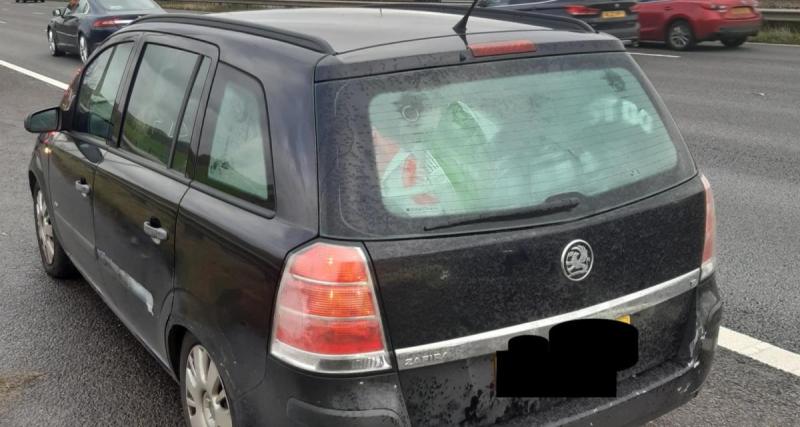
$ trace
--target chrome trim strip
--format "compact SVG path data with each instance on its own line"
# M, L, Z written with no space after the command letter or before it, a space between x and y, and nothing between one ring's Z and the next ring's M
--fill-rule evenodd
M614 319L622 315L635 313L657 305L695 288L699 284L700 268L670 280L618 298L578 310L518 325L453 339L395 350L400 370L404 370L439 364L494 353L501 350L507 350L508 339L520 335L532 335L547 336L551 327L563 322L585 318L593 318Z

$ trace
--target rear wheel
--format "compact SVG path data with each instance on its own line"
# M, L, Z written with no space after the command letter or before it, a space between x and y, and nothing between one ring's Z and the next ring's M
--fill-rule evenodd
M187 334L182 347L180 376L182 399L186 424L192 427L230 427L234 425L232 412L230 406L230 400L225 388L222 373L218 368L207 349L195 338Z
M75 275L75 271L74 267L66 254L63 250L54 231L51 216L51 212L43 192L37 182L34 186L33 197L34 195L34 211L36 232L39 250L43 267L47 274L56 278L67 278Z
M64 53L57 47L57 41L55 35L51 29L47 29L47 35L50 54L53 56L60 56Z
M85 64L88 60L90 54L91 54L88 42L83 35L79 35L79 52L81 61Z
M721 39L722 44L727 47L731 48L738 47L745 43L748 37L744 36L743 37L725 38Z
M680 51L689 49L694 46L695 42L694 36L691 27L687 21L680 20L672 23L667 31L666 42L671 49Z

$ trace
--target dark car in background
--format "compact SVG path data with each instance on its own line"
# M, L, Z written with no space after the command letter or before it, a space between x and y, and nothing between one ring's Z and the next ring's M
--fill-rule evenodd
M483 7L501 8L507 10L542 13L575 18L584 21L597 31L606 33L614 36L628 44L636 45L639 40L639 26L636 13L632 8L636 4L635 0L612 1L608 0L542 0L538 1L528 0L480 0L479 5Z
M700 42L718 40L727 47L737 47L745 43L748 37L758 34L762 24L762 15L756 8L757 0L642 0L635 8L639 16L641 40L663 42L673 50L685 50L691 48Z
M142 16L165 13L165 11L152 0L76 0L70 2L67 6L53 11L53 17L48 24L47 31L48 44L51 55L58 56L68 53L77 53L84 63L96 47L112 34Z
M185 419L190 426L377 426L583 423L589 425L626 425L644 422L694 398L707 376L715 350L722 305L715 278L713 197L662 101L620 41L573 19L478 8L465 26L456 25L466 10L461 6L408 4L365 8L264 10L210 15L164 15L145 18L113 35L95 52L67 90L60 106L28 116L26 129L41 133L33 151L28 173L42 266L50 276L63 277L78 271L179 384ZM638 329L631 365L609 377L617 392L605 397L499 397L499 357L516 337L546 338L562 325L587 318ZM593 347L596 337L586 335L569 340L582 369L615 352L614 346Z

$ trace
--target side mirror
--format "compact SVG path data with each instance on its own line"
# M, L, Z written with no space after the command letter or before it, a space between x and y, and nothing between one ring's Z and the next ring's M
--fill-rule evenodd
M63 13L62 9L56 9L52 11L52 15L55 16L62 16L63 14Z
M59 107L54 107L30 114L25 120L24 126L27 131L33 133L40 133L60 130L61 112Z

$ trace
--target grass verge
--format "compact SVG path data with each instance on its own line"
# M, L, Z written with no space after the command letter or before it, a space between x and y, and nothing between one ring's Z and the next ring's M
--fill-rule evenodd
M769 24L763 27L757 36L750 38L750 41L765 43L790 44L795 44L800 45L800 27L783 24L768 25Z

